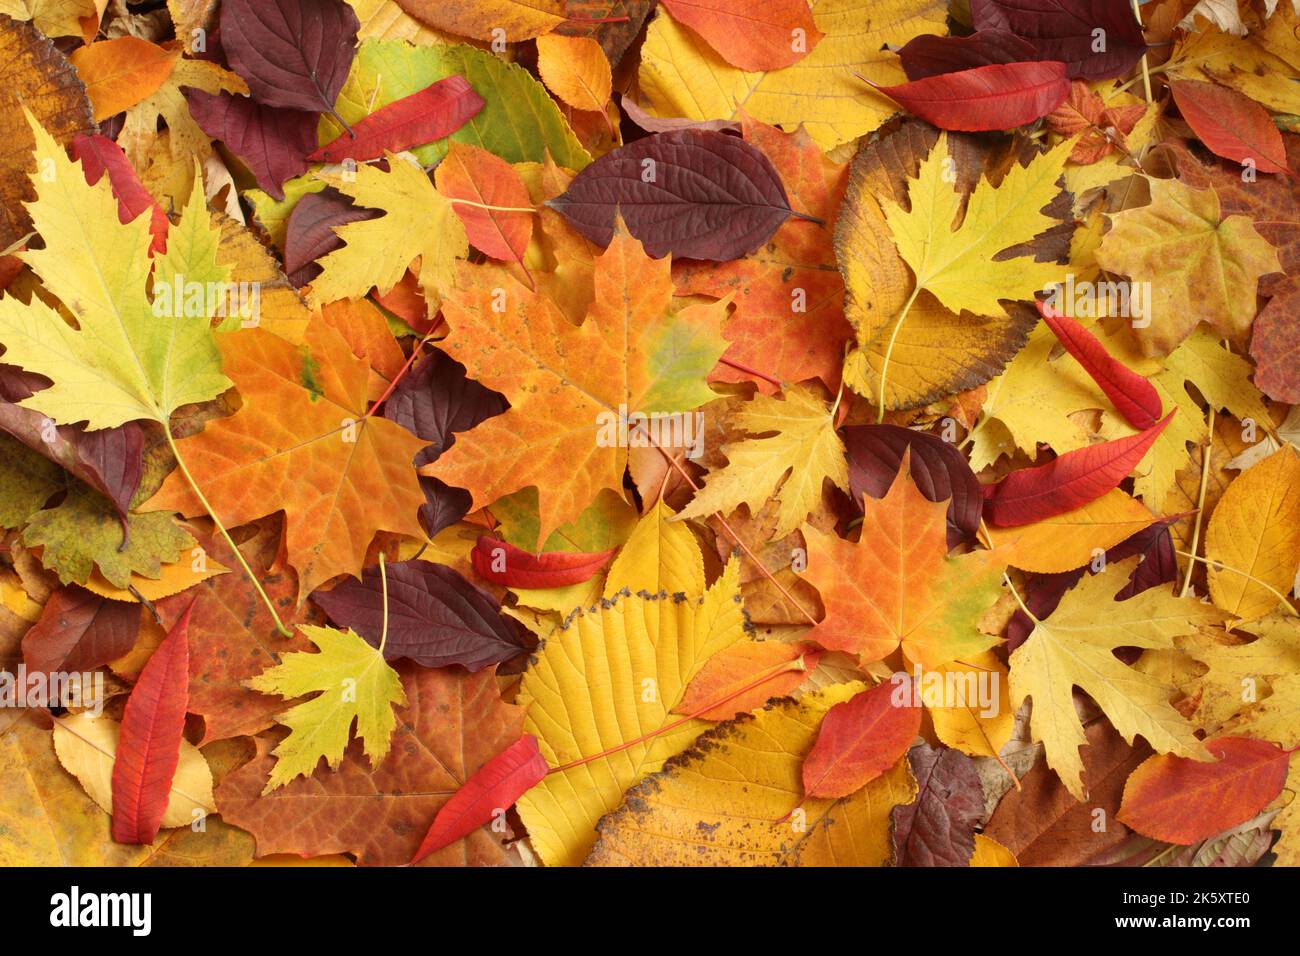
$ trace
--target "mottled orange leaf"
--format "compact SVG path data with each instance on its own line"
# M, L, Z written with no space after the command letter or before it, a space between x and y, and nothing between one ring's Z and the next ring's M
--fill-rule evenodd
M815 646L803 642L789 643L777 641L743 641L732 645L713 655L690 683L681 701L673 709L673 713L694 715L706 720L723 721L762 705L772 698L782 697L792 693L806 680L810 671L817 666L821 653ZM804 667L797 669L779 669L782 665L802 658ZM726 700L722 704L702 711L711 701ZM757 686L738 694L745 686L761 680ZM765 673L771 673L770 679L762 680Z
M169 50L133 35L97 42L73 52L70 58L86 86L87 94L91 102L95 121L99 122L143 101L160 88L170 75L179 55L179 50Z
M519 175L511 165L495 155L477 147L461 143L452 143L447 155L435 170L435 188L449 199L467 201L454 203L453 209L464 225L469 242L487 255L506 261L521 261L532 233L534 215L527 211L532 205L527 189ZM500 207L487 210L484 206Z

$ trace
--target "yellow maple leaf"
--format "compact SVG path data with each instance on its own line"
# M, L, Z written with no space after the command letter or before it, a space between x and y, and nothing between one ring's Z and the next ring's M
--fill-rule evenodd
M1158 752L1209 760L1203 744L1194 736L1191 725L1169 702L1176 690L1155 677L1122 663L1112 652L1120 646L1173 650L1175 637L1224 621L1223 613L1193 597L1173 597L1166 588L1153 588L1116 603L1113 598L1124 586L1137 562L1137 558L1110 564L1104 572L1086 577L1066 595L1046 621L1037 621L1028 639L1010 655L1011 705L1018 708L1029 697L1033 702L1030 725L1034 739L1044 744L1047 762L1078 801L1087 799L1081 777L1084 769L1078 748L1085 743L1084 729L1074 705L1073 690L1075 685L1090 695L1129 744L1139 734Z
M617 807L628 787L661 768L668 758L684 750L708 724L694 719L664 731L680 719L673 714L691 681L711 655L745 637L739 590L739 565L732 561L719 580L701 596L625 592L594 607L579 612L550 638L521 681L518 703L529 707L524 729L538 738L540 751L553 769L587 758L594 758L558 773L554 770L519 800L518 808L535 848L547 865L578 865L596 840L596 821Z
M778 540L798 528L816 507L827 479L847 493L849 489L846 452L834 425L833 412L813 391L801 386L791 386L780 399L760 394L742 405L733 416L730 424L754 435L772 434L768 437L752 437L723 447L729 463L708 476L705 486L678 515L679 519L705 516L717 512L729 514L743 502L756 514L773 495L779 500L777 525L772 537Z
M361 740L372 767L377 767L389 751L391 735L397 724L392 705L404 706L407 702L398 674L385 661L381 652L350 630L344 632L321 626L300 626L299 631L320 649L318 653L296 652L284 655L278 663L247 682L251 689L291 699L319 691L319 695L296 705L276 718L291 730L272 752L278 757L262 794L268 793L299 776L311 776L322 757L332 770L340 765L356 722L356 737Z
M764 709L720 725L669 766L630 791L621 807L600 822L600 836L586 864L599 866L887 866L892 854L890 813L895 806L912 802L918 791L906 758L846 798L804 798L801 767L827 711L866 688L863 683L844 683L796 700L784 699Z
M345 244L318 261L323 272L313 281L309 299L313 305L366 295L372 287L386 295L416 259L420 259L419 282L433 312L454 283L456 259L468 256L468 242L464 228L450 200L437 192L424 169L412 160L387 152L388 172L371 165L361 165L353 176L320 173L319 177L363 206L385 211L382 217L349 223L335 230Z

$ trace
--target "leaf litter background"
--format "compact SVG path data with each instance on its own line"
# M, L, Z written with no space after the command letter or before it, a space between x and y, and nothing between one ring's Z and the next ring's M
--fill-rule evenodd
M242 865L257 861L376 865L1296 865L1300 820L1288 764L1300 742L1300 627L1293 595L1300 563L1300 9L1288 0L1018 0L882 0L867 14L849 2L420 0L0 0L0 348L0 654L6 674L98 673L99 699L9 700L0 713L0 860L9 865ZM671 413L704 427L699 447L629 422L597 439L618 413ZM926 676L993 687L991 707L926 693ZM1090 293L1109 282L1149 291L1149 321ZM207 286L257 291L255 321L200 293Z

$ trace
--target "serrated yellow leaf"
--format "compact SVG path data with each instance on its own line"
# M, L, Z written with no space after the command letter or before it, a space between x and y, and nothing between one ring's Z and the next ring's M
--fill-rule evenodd
M1194 736L1191 725L1169 702L1176 689L1119 661L1112 649L1123 646L1173 650L1175 637L1224 621L1223 613L1193 597L1173 597L1165 587L1150 589L1121 602L1113 601L1136 565L1136 558L1110 564L1104 572L1083 578L1065 597L1046 621L1038 621L1027 639L1010 657L1011 704L1018 709L1028 697L1033 701L1030 726L1034 740L1044 743L1047 762L1078 801L1086 800L1082 776L1084 767L1077 749L1086 742L1083 727L1075 708L1072 690L1076 686L1089 694L1129 744L1139 734L1158 752L1200 759L1210 759L1201 742Z
M663 770L629 792L626 802L600 823L600 837L586 863L601 866L886 866L892 856L890 814L895 806L912 802L918 791L906 758L850 796L838 799L803 797L802 762L813 744L826 711L864 689L863 683L846 683L795 700L786 699L718 726Z
M756 514L773 495L779 500L777 524L772 537L777 540L797 529L816 507L827 479L847 493L849 487L845 448L835 428L831 408L812 391L802 386L790 386L781 399L760 394L740 407L731 420L733 425L755 436L775 432L769 437L752 437L723 447L729 464L710 474L704 487L678 515L678 519L706 516L716 512L728 514L744 503Z
M705 590L705 578L702 556L694 537L687 525L672 520L673 512L660 500L639 522L610 566L605 583L604 598L612 598L624 589L634 594L644 591L651 593L683 594L692 598L702 596Z
M81 169L28 113L36 141L37 173L32 176L37 198L29 207L36 230L42 235L46 247L21 254L46 287L70 310L80 327L76 330L37 296L27 306L11 296L0 299L0 344L4 344L6 361L50 378L54 384L20 403L64 424L85 421L88 429L111 428L139 418L165 423L171 412L182 405L209 400L231 386L223 374L207 313L187 316L182 310L153 308L145 291L151 268L149 218L146 214L125 225L118 221L118 203L105 176L89 187ZM196 185L187 210L192 221L207 214L200 183ZM177 246L199 235L182 227Z
M284 655L280 662L246 683L251 689L291 699L315 692L321 693L277 716L278 721L291 729L289 735L272 751L278 757L263 793L268 793L299 776L311 776L323 756L331 769L339 766L349 741L354 718L357 734L373 767L378 765L389 752L391 735L397 723L392 705L403 706L407 701L398 675L384 660L382 654L351 630L345 632L321 626L302 626L298 630L318 647L320 653L298 652Z
M828 150L872 131L897 110L896 105L864 84L858 74L884 86L906 80L896 56L882 49L886 44L903 44L919 34L946 32L947 4L933 0L875 0L868 10L855 0L818 0L810 5L815 25L824 35L808 55L791 66L769 72L746 72L728 64L697 34L676 22L661 8L648 29L637 80L651 115L697 119L738 119L741 112L766 123L792 129L802 123L821 149Z
M41 33L48 37L82 36L83 31L79 21L86 17L95 17L103 11L102 7L97 10L95 0L0 0L0 13L20 21L30 20Z
M389 292L418 257L420 286L434 309L454 284L456 259L468 256L468 242L464 227L449 200L438 192L421 166L403 157L387 152L388 172L371 165L360 165L353 177L323 173L318 176L366 208L381 210L386 214L377 218L349 223L335 230L345 245L320 259L321 273L311 284L310 302L314 305L366 295L373 286L382 294Z
M710 656L744 637L737 562L732 562L718 581L701 597L679 597L666 593L621 594L597 607L581 611L548 638L535 664L523 675L517 703L529 707L524 729L538 738L540 751L552 769L597 755L653 733L657 735L559 773L553 771L519 800L518 808L534 846L547 865L578 865L596 840L596 821L617 807L628 787L661 768L666 760L686 748L709 723L693 719L660 734L667 726L681 719L672 714L692 680Z

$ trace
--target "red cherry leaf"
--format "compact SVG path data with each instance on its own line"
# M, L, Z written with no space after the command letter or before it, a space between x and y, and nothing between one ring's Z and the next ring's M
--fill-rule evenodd
M998 484L985 486L984 518L991 526L1012 527L1039 521L1080 507L1114 489L1137 465L1171 419L1173 411L1163 420L1136 435L1092 445L1061 455L1047 464L1014 472Z
M809 797L841 798L855 792L893 766L907 751L920 731L921 707L913 705L911 680L905 675L897 675L902 679L883 682L830 709L823 720L817 739L802 764L802 778L805 795ZM903 701L896 704L895 699L900 693Z
M874 87L913 114L941 129L961 131L990 131L1011 129L1034 121L1050 113L1067 98L1070 88L1064 64L1056 61L1030 61L996 64L928 77L889 87Z
M1210 83L1186 80L1172 80L1170 86L1174 100L1184 119L1209 150L1218 156L1243 164L1250 160L1261 172L1290 174L1286 162L1286 152L1281 133L1266 110L1255 101L1237 91Z
M396 152L433 142L449 135L459 129L483 108L485 102L462 76L449 76L421 90L388 104L353 125L353 133L344 132L330 143L312 152L308 159L318 162L337 163L349 158L359 161L381 158L386 150Z
M488 581L508 587L533 589L562 587L587 581L601 570L617 549L594 553L568 552L528 552L497 538L480 535L470 556L475 572Z
M168 803L173 778L178 764L188 702L189 672L188 629L192 608L191 604L150 658L126 702L112 774L112 836L118 843L149 844L156 836Z
M547 776L549 768L539 751L536 737L525 735L483 765L440 809L411 862L416 864L426 856L459 840L488 822L499 812L513 805L518 798Z
M1056 337L1103 391L1130 425L1139 429L1147 429L1156 423L1162 410L1161 400L1154 386L1147 380L1110 355L1103 344L1076 320L1059 314L1039 300L1036 306Z

